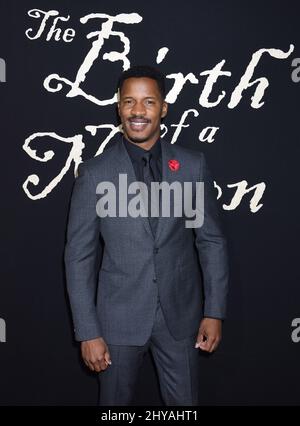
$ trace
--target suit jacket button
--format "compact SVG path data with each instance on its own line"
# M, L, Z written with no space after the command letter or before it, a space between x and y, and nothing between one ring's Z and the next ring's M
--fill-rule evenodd
M153 278L153 282L157 282L157 279L155 278Z

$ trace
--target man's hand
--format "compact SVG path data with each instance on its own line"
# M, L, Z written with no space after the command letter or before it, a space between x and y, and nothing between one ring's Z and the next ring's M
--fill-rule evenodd
M210 318L203 318L200 324L199 330L195 347L211 353L216 349L221 339L222 324L222 320L218 319Z
M89 368L93 371L99 372L107 368L108 364L112 364L110 358L110 354L106 343L103 338L100 337L95 339L84 341L81 342L81 351L82 357L84 361L88 368Z

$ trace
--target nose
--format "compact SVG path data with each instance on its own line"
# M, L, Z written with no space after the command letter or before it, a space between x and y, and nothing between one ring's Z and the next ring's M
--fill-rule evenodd
M146 112L145 106L143 102L135 102L131 110L131 114L135 116L143 116L147 113Z

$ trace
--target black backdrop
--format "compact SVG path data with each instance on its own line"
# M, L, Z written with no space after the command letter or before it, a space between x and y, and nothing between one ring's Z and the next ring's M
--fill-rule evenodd
M299 326L300 322L299 257L298 241L299 235L298 169L299 157L299 68L300 62L299 1L189 1L185 2L97 1L21 1L1 2L0 30L2 65L0 89L1 111L0 127L2 159L1 169L2 197L1 221L0 370L0 403L8 405L92 405L96 403L98 387L94 374L88 372L80 361L78 345L73 342L72 325L65 288L63 254L69 199L74 177L74 157L84 160L94 155L113 127L98 128L93 135L87 126L116 125L115 104L99 105L98 101L112 98L123 63L119 60L108 59L102 54L124 50L122 39L112 34L107 39L79 88L95 98L67 95L71 88L65 83L55 92L47 90L44 81L52 73L74 82L78 71L98 36L88 40L87 34L100 30L105 19L95 18L83 24L79 19L94 12L115 16L122 13L141 22L135 23L114 23L112 30L122 32L129 42L126 64L147 64L158 66L167 76L167 88L170 92L174 84L174 74L193 75L195 84L187 82L175 98L170 99L169 113L165 123L168 130L166 137L172 139L184 112L190 110L175 142L205 153L215 177L216 191L229 244L231 273L228 317L224 325L223 341L216 353L202 357L202 405L274 405L299 404ZM136 404L162 404L155 371L150 353L145 359L139 380ZM255 95L262 100L251 106L251 101L259 82L246 89L239 100L234 92L252 59L252 55L261 49L278 49L281 59L268 52L263 53L253 71L252 81L263 76L270 85ZM62 29L74 28L63 37L72 41L45 39L54 19L50 17L43 33L35 39L41 20L27 14L32 9L55 10L69 20L57 22ZM206 76L199 74L214 67L223 60L222 70L232 74L218 77L207 100L216 103L224 90L224 98L214 106L204 105ZM209 126L217 128L211 140L199 140L199 134ZM169 48L161 63L157 64L157 54L160 48ZM39 176L36 185L26 182L30 175ZM242 195L242 183L252 190ZM33 140L26 146L25 139L31 136ZM54 88L58 84L53 80L48 84ZM235 195L239 186L240 201ZM80 150L80 139L86 146Z

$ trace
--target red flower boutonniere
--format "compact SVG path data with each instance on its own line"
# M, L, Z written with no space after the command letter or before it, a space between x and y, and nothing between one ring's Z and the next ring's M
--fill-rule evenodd
M172 159L168 161L168 165L170 170L173 171L177 171L180 167L180 163L175 159Z

